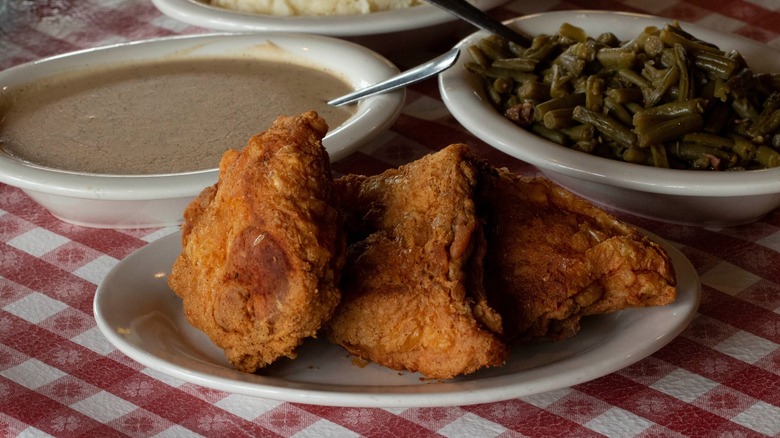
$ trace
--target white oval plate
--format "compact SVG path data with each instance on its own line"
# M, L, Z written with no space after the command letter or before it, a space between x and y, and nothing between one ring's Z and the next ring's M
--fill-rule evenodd
M320 405L374 407L412 407L462 405L492 402L529 395L582 383L621 369L653 353L669 342L685 328L694 316L700 302L700 286L697 274L685 256L669 244L657 238L671 256L678 279L678 300L669 306L627 310L584 320L579 334L565 341L514 349L506 366L482 370L468 376L446 381L430 381L415 373L403 373L373 364L358 366L342 348L320 339L307 341L299 350L299 357L294 360L284 359L258 374L248 374L232 369L221 351L207 336L190 325L183 314L181 301L167 286L167 276L174 261L181 251L179 232L162 238L133 253L114 267L97 289L94 301L94 312L98 327L118 349L141 364L182 380L222 391L270 399Z
M455 20L454 16L434 6L426 4L415 7L364 14L333 16L274 16L235 11L208 5L204 0L152 0L153 4L164 14L183 22L211 29L229 31L262 31L305 32L332 36L347 37L380 34L411 30ZM472 0L473 4L483 10L492 8L506 2L506 0Z

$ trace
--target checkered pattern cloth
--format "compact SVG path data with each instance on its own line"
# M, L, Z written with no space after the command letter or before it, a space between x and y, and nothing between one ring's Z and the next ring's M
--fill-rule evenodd
M317 436L389 436L502 437L537 436L780 436L780 210L753 224L729 229L708 229L670 225L628 216L624 218L669 240L689 258L700 275L703 291L700 310L688 328L660 351L620 371L572 387L494 403L453 407L393 409L316 406L246 397L205 388L174 379L127 358L102 336L91 313L95 289L110 269L130 253L175 230L171 228L136 230L107 230L83 228L58 221L16 188L0 184L0 436ZM159 36L207 31L165 17L147 0L12 0L0 2L0 68L76 49ZM462 129L442 105L434 80L412 86L403 113L393 127L370 146L334 165L337 172L372 173L413 160L445 144L464 141L498 164L529 175L535 170L490 148ZM655 0L539 1L517 0L490 12L498 18L558 9L606 9L649 13L696 23L747 36L780 49L780 0Z

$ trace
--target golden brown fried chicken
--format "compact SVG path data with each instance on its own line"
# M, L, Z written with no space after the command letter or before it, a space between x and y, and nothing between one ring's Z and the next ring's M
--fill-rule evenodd
M328 128L324 120L312 111L296 117L279 117L269 130L252 138L243 151L227 151L221 159L218 184L204 190L186 209L182 235L183 251L174 264L168 284L183 300L185 314L192 325L203 331L224 350L227 358L237 369L252 372L283 356L294 357L296 347L307 337L313 336L330 316L341 298L337 285L344 254L343 224L332 202L332 179L328 155L320 142Z
M473 372L483 367L502 365L507 356L507 349L495 331L501 329L500 316L487 305L481 285L481 258L484 254L484 242L476 216L473 194L477 181L476 170L465 157L467 149L466 145L454 145L404 166L370 177L350 175L336 180L337 200L347 219L350 243L342 280L343 300L328 327L328 338L356 355L394 369L418 371L430 378L448 378Z
M512 343L546 339L557 340L572 336L579 330L581 317L588 315L602 314L633 307L664 305L673 302L676 296L676 281L672 263L663 248L636 230L598 207L545 179L524 177L480 163L479 209L485 218L485 233L488 244L484 276L490 304L502 311L506 336Z

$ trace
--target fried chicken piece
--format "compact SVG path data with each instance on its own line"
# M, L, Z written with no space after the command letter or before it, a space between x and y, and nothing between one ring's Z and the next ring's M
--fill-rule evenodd
M312 111L296 117L279 117L268 131L253 137L241 152L232 150L225 153L220 163L218 183L204 190L185 210L182 231L182 252L175 262L168 281L171 288L183 299L185 315L193 326L205 332L225 353L229 361L239 370L253 372L284 356L295 358L295 349L304 339L315 335L325 320L330 318L340 299L337 283L345 252L343 223L333 203L333 187L328 154L320 142L328 129L325 121Z
M476 170L464 157L468 151L466 145L453 145L407 165L370 177L350 175L335 180L337 202L345 214L350 243L342 280L342 301L328 327L328 338L359 357L398 370L418 371L430 378L445 379L473 372L481 368L503 364L507 356L507 348L494 331L501 328L500 316L488 306L481 285L481 258L484 253L484 241L476 215L473 194L477 180Z
M490 304L502 310L506 338L510 344L542 340L559 340L573 336L580 329L580 321L583 316L608 313L628 308L669 304L676 299L676 280L673 265L662 247L632 227L583 199L545 179L520 176L482 163L480 169L479 208L485 219L485 233L488 244L484 275Z

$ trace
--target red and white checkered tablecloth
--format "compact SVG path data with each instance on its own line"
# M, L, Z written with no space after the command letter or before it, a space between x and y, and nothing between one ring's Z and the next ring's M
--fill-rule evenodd
M620 216L669 240L689 258L700 275L703 292L700 310L689 327L660 351L618 372L572 387L496 403L448 407L394 409L330 407L265 400L217 391L186 383L140 365L115 349L98 330L91 310L95 289L110 269L129 254L176 229L111 230L83 228L58 221L16 188L0 184L0 436L346 436L435 436L458 437L577 436L639 437L644 436L780 436L780 210L753 224L727 229L708 229L665 224L626 215ZM88 47L152 37L207 31L165 17L147 0L0 0L0 69L38 58ZM374 143L335 165L339 172L374 173L412 160L450 143L465 142L497 163L528 174L534 169L487 147L460 127L441 102L435 80L412 86L402 114L394 126ZM642 12L678 19L743 35L780 49L780 0L614 0L580 1L518 0L490 12L498 18L558 9L603 9ZM394 60L403 68L405 59Z

